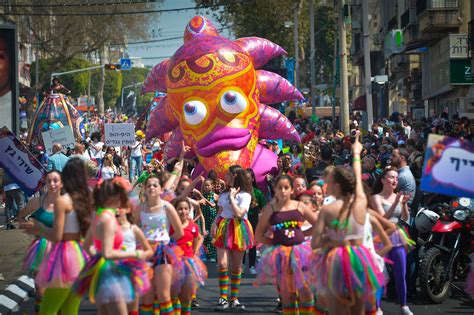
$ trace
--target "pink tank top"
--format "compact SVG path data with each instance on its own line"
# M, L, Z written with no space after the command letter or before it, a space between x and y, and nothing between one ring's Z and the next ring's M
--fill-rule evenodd
M105 208L99 208L97 211L95 218L96 218L95 223L96 226L97 224L97 219L100 215L107 214L111 216L115 221L117 226L116 231L114 236L113 249L116 250L121 249L124 238L122 230L118 222L115 217L115 209ZM93 241L97 251L100 252L102 249L102 245L100 240L95 237L95 235L94 234L94 239Z

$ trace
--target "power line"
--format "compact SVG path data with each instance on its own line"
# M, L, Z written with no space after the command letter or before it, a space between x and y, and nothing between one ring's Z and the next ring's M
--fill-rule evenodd
M138 0L134 1L127 1L109 2L87 3L76 3L54 4L37 4L33 3L29 4L8 4L8 7L23 7L21 8L30 7L36 7L40 8L40 7L44 8L45 7L49 8L56 7L84 7L101 6L122 5L139 4L154 3L154 1L144 0Z
M16 16L98 16L121 15L126 15L145 14L156 13L177 12L190 10L194 10L211 8L215 8L229 6L240 4L245 4L250 3L256 0L240 0L231 3L214 5L207 5L181 8L167 9L145 10L133 11L111 12L101 12L79 13L63 13L41 12L37 13L29 12L10 12L6 14Z

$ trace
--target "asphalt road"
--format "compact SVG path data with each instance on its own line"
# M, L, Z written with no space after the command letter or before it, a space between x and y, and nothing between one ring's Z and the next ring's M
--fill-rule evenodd
M242 281L240 297L240 302L246 306L245 314L274 314L274 309L276 305L276 290L271 286L263 286L257 288L253 286L253 277L244 273ZM462 294L456 294L441 304L425 304L419 296L412 297L408 299L408 303L414 314L431 315L445 314L454 315L474 315L474 301ZM215 265L208 265L210 276L205 286L198 291L198 299L201 306L191 312L194 314L210 314L214 313L214 306L217 301L218 293L217 273ZM399 315L399 308L394 302L396 298L385 298L382 304L382 308L385 315ZM86 303L82 303L80 314L97 314L93 305ZM14 314L32 314L32 299L22 305L22 309Z
M0 273L3 273L5 280L0 281L0 288L4 288L12 281L21 275L21 264L27 247L31 239L19 230L8 230L1 229L0 234ZM263 286L257 288L253 286L253 277L247 273L243 274L240 296L239 301L246 306L245 314L272 314L276 305L276 290L271 286ZM448 315L474 315L474 301L470 299L465 295L459 292L454 292L451 297L441 304L426 304L419 295L408 298L408 304L414 314L431 315L445 314ZM213 310L218 297L218 291L217 273L215 264L208 264L209 278L205 286L198 291L198 299L200 303L200 308L193 310L192 314L210 314L215 312ZM382 307L384 314L391 315L399 315L399 308L394 297L388 297L383 300ZM33 309L33 297L22 304L20 310L13 314L34 314ZM83 301L81 307L80 314L96 314L95 306ZM4 220L2 208L0 208L0 225Z

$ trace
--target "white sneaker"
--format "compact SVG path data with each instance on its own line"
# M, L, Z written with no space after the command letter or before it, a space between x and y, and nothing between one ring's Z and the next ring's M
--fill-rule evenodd
M405 306L401 307L400 311L400 315L413 315L413 313L409 308L408 306Z
M254 266L250 267L249 271L251 275L256 275L257 273L257 272Z
M378 308L376 312L376 315L383 315L383 313L382 309Z

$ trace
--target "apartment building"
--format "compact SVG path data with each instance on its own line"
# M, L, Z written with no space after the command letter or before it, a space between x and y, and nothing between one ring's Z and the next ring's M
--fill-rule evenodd
M472 55L469 43L469 32L473 32L472 12L474 4L470 0L369 0L369 29L371 66L372 76L383 74L388 75L388 82L382 87L374 85L374 116L384 116L394 111L421 116L430 116L445 111L451 116L457 114L474 118L474 97L472 69ZM353 63L359 67L360 76L358 82L363 82L363 48L358 39L362 34L359 26L362 22L360 6L361 0L352 0L353 46L351 54ZM358 91L358 96L363 95L363 91Z

